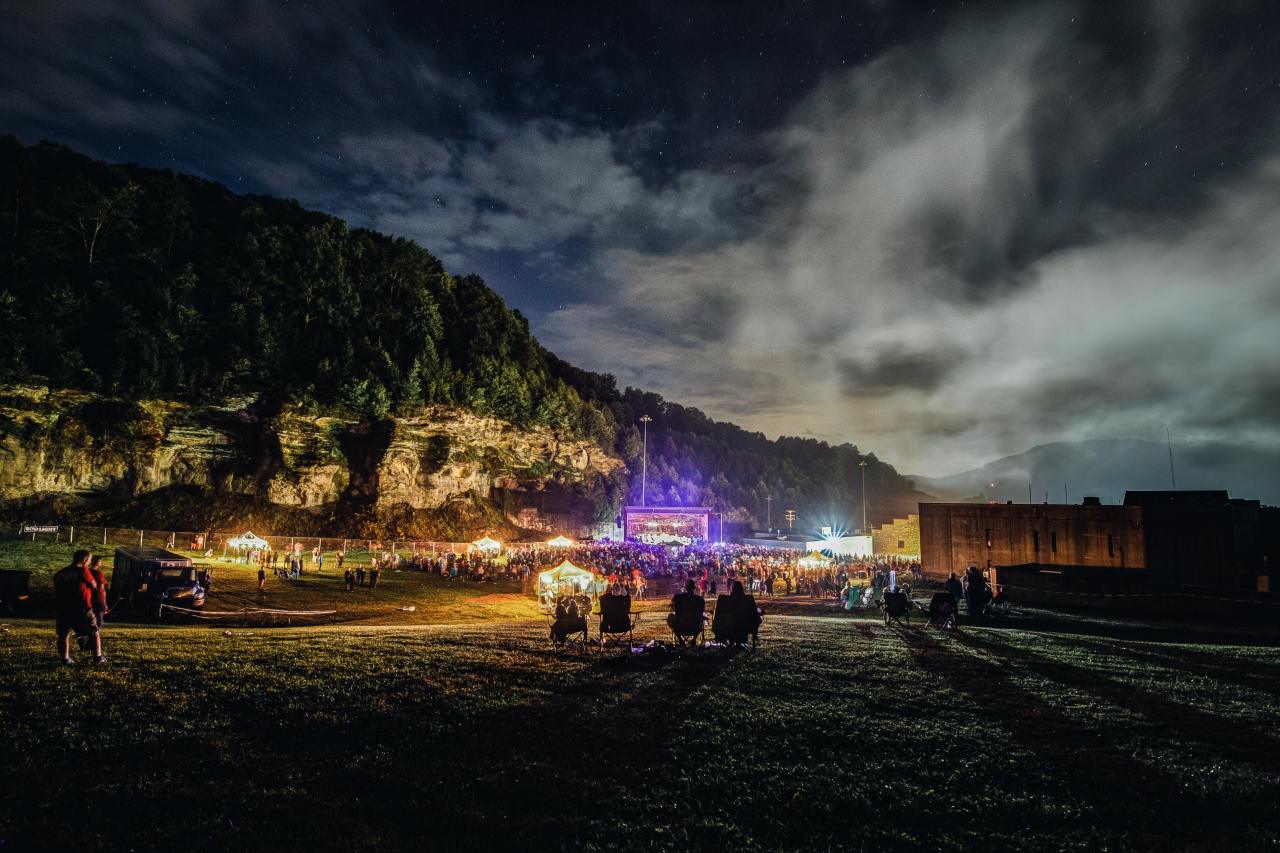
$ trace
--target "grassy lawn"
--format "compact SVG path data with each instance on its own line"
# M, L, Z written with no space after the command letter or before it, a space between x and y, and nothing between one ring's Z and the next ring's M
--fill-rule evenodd
M477 583L442 578L417 571L382 572L376 589L358 587L348 594L334 553L326 552L324 570L318 573L306 553L303 574L300 580L282 580L269 572L265 592L257 589L257 567L176 549L180 553L213 568L214 583L204 610L214 612L268 609L299 611L338 611L331 617L259 615L247 621L277 626L337 622L362 622L368 624L426 624L538 617L534 596L524 594L518 582ZM0 568L32 570L30 610L38 614L52 613L52 574L68 563L72 548L65 544L10 539L0 542ZM109 579L115 547L94 550L103 556L104 572ZM350 552L350 564L369 565L369 556L363 552ZM135 615L124 613L112 615L115 621L140 621ZM231 622L246 622L242 617Z
M414 576L385 594L427 602L418 624L397 625L394 616L327 626L223 629L206 625L107 627L108 665L56 666L48 621L12 618L0 630L0 849L595 849L1254 850L1280 846L1280 647L1126 623L1040 617L949 633L885 628L870 617L772 615L756 652L705 651L680 655L549 654L544 623L514 602L490 608L492 590ZM338 602L345 595L334 583L296 594ZM661 637L659 614L644 616L641 637Z

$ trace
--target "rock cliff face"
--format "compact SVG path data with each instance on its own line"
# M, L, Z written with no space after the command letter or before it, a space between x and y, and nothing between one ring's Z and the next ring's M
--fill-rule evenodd
M411 416L369 422L338 415L317 415L285 407L272 411L257 399L234 399L204 406L157 400L121 401L80 392L25 386L0 386L0 501L11 501L49 495L126 500L175 486L192 487L320 514L347 500L380 514L439 509L459 500L488 499L494 486L539 490L549 482L588 485L621 472L622 461L589 443L560 437L543 428L524 429L461 409L437 406Z

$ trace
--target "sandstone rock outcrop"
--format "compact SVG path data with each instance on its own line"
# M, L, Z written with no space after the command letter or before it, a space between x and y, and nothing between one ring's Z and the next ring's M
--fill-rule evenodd
M377 512L436 509L461 499L488 498L494 487L539 489L548 482L585 483L620 472L624 464L597 446L537 427L525 429L460 408L435 406L411 416L371 422L336 413L316 414L285 406L269 414L258 400L237 399L206 405L154 400L122 401L81 392L26 386L0 386L0 501L46 494L128 499L173 486L192 486L316 512L348 498L372 504Z

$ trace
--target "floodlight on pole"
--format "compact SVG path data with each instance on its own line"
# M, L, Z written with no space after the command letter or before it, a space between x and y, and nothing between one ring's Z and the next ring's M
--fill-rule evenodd
M859 467L861 470L861 483L862 523L862 533L865 535L867 528L866 491L866 460L864 459L859 462Z
M639 419L643 426L644 433L642 459L642 484L641 505L646 506L647 478L647 426L653 419L646 414Z

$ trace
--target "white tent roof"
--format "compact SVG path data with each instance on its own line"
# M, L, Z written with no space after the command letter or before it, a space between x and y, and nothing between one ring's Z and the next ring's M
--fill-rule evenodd
M228 546L234 549L258 549L269 547L269 543L264 539L251 532L246 532L238 536L233 538L228 541Z
M578 581L585 581L594 578L593 573L575 565L566 559L557 566L540 573L539 578L540 583L549 584L557 582Z

